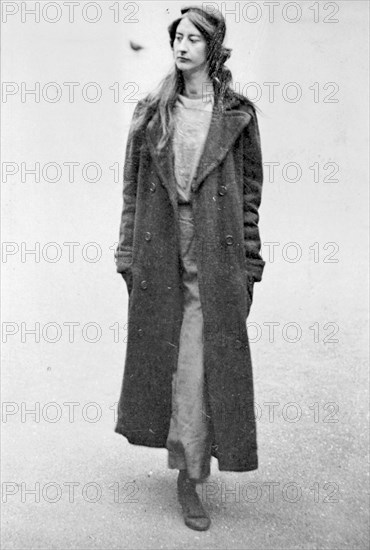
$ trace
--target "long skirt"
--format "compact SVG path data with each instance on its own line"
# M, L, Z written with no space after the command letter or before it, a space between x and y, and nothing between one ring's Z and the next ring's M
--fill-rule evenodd
M189 478L201 483L210 475L211 449L211 433L205 387L203 351L203 317L199 293L194 231L194 222L191 204L179 204L179 222L181 257L183 268L184 310L180 336L177 370L173 373L172 390L172 412L169 431L166 446L168 450L168 464L169 468L182 470L186 468Z

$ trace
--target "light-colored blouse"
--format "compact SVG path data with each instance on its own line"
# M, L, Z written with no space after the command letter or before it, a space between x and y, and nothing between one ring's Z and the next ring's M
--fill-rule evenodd
M203 151L211 122L214 100L214 94L206 94L208 95L198 99L192 99L182 95L179 95L174 108L175 126L173 139L175 178L176 176L178 203L191 203L191 182L196 172L201 155Z

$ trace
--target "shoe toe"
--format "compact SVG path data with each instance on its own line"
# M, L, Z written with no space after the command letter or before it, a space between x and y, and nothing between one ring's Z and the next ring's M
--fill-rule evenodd
M186 525L190 528L194 530L201 531L205 531L209 529L211 522L209 518L205 517L186 517L185 522Z

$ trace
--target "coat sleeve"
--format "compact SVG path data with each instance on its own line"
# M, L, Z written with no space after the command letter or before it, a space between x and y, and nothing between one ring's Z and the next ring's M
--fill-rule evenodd
M250 109L251 119L245 130L243 157L244 170L243 203L244 237L244 245L246 260L246 267L252 284L256 281L261 281L265 263L260 255L261 243L258 224L259 220L259 208L261 201L263 178L263 169L260 136L257 118L255 111Z
M136 209L136 203L137 185L139 166L142 135L141 131L133 131L133 124L140 112L142 105L140 101L135 108L131 124L127 141L124 165L123 184L123 204L119 232L119 240L115 255L115 259L117 272L123 274L130 270L132 259L135 215Z

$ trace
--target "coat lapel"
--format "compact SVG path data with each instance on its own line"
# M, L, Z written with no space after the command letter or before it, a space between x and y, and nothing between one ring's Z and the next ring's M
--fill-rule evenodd
M157 145L160 139L160 124L157 116L155 116L149 123L146 129L146 134L148 146L160 179L162 184L167 189L171 202L176 209L177 203L177 194L174 167L174 155L173 151L172 140L170 139L165 148L158 152Z
M213 110L210 126L204 147L194 179L191 183L193 192L196 192L201 184L209 174L225 157L237 138L250 121L251 117L246 111L227 109L222 113L215 103ZM177 203L177 195L174 165L174 157L172 140L170 140L165 148L159 153L156 148L160 138L160 125L158 116L154 116L149 123L146 130L147 141L150 152L162 183L167 190L171 201L175 206Z
M192 183L192 187L193 191L197 191L199 187L212 170L214 170L223 160L239 135L248 123L251 117L248 113L242 111L230 110L222 113L215 107L212 117L208 134L195 177Z

